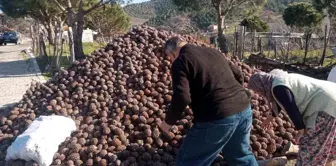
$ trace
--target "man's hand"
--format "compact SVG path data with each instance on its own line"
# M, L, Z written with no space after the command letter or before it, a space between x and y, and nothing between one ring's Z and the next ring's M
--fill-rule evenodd
M164 121L159 125L159 128L165 137L166 137L170 140L173 139L174 136L173 135L170 131L171 127L171 126Z
M274 118L273 116L269 114L266 118L262 123L261 125L264 130L269 131L267 130L271 129L271 123L272 125L271 121L272 122Z
M295 142L298 146L300 142L300 140L304 134L305 133L305 129L301 129L303 130L298 130L298 132L295 138Z

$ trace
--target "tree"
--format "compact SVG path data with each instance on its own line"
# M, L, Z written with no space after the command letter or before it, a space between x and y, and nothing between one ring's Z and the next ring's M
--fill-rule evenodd
M26 1L18 0L0 0L0 9L9 16L14 18L18 18L27 16L32 18L36 20L40 23L44 25L48 34L48 38L49 44L53 45L54 39L55 34L53 32L55 20L63 19L62 18L62 12L53 7L53 4L50 4L50 2L46 0L24 0Z
M258 17L259 16L250 16L252 17L248 17L244 19L241 23L241 25L246 26L249 31L265 32L269 31L269 25Z
M332 16L336 16L336 0L313 0L313 4L316 9L321 12L325 11L328 15Z
M8 16L3 13L0 13L0 24L2 24L3 28L8 29L14 29L14 30L19 32L25 35L29 35L30 31L29 29L31 22L32 21L22 18L13 18ZM1 32L1 28L0 30Z
M285 9L283 16L284 22L285 20L286 25L299 28L302 28L306 30L311 30L321 24L321 23L323 19L323 15L318 11L317 11L311 3L301 2L299 3L294 3Z
M85 18L87 26L91 28L92 29L96 30L102 39L104 39L104 35L106 37L111 37L113 34L123 32L129 29L131 25L130 18L119 5L115 4L109 4L100 9L101 10L96 10L88 14Z
M305 54L303 62L304 64L305 62L308 50L309 43L311 36L312 32L320 25L323 19L323 15L317 10L314 7L311 3L303 2L299 2L301 3L294 3L285 9L283 16L284 22L285 20L286 25L293 27L296 27L304 30L306 34L305 35L306 39Z
M75 55L75 59L81 59L85 58L83 50L82 39L83 32L84 28L84 24L85 16L91 12L109 3L114 4L120 2L124 2L120 0L51 0L60 10L67 14L67 22L70 28L69 33L69 39L70 53L73 58Z
M327 25L326 26L324 34L325 34L324 47L321 59L320 60L320 65L323 65L325 59L327 46L329 43L330 38L329 37L331 32L331 28L335 29L336 21L335 23L336 17L336 0L313 0L313 4L316 9L322 13L325 14L329 21L329 29Z
M209 10L204 10L197 12L194 13L191 18L196 24L200 29L205 29L209 27L211 25L216 23L217 22L216 13L213 8L209 8Z
M37 55L43 55L48 61L46 48L44 40L45 31L46 32L49 43L53 48L52 64L51 62L52 69L58 70L60 67L60 57L62 54L62 48L59 48L61 43L62 28L64 23L65 17L64 12L54 7L54 4L47 0L24 0L26 1L18 0L0 0L0 4L1 8L7 15L18 18L23 17L29 17L35 20L35 23L31 27L31 36L33 40L33 48L37 48Z
M178 6L180 10L197 10L199 11L210 6L214 7L216 11L217 15L218 31L218 41L220 49L225 53L228 53L228 50L226 41L224 33L225 21L226 18L231 11L243 5L250 5L254 6L261 5L265 3L265 0L173 0L174 3Z

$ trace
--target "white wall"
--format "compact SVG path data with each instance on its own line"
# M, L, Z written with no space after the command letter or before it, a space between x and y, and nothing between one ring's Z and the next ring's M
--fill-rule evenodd
M93 31L90 29L85 29L83 32L82 41L85 42L94 42L93 37L93 35L97 34L97 32ZM68 40L68 32L66 31L64 31L62 35L65 40Z

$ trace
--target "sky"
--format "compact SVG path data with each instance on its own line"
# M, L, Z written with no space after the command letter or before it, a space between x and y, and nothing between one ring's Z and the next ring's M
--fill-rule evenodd
M147 1L150 1L148 0L133 0L132 3L139 3Z
M151 0L132 0L132 3L139 3L149 1ZM0 12L1 13L2 13L1 9Z

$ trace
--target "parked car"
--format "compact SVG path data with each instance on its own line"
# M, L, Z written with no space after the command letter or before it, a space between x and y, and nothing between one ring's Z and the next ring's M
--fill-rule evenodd
M20 38L19 34L17 32L11 31L7 31L9 32L5 32L1 35L3 36L0 36L0 45L7 45L7 43L13 43L17 45L18 43L19 45Z

